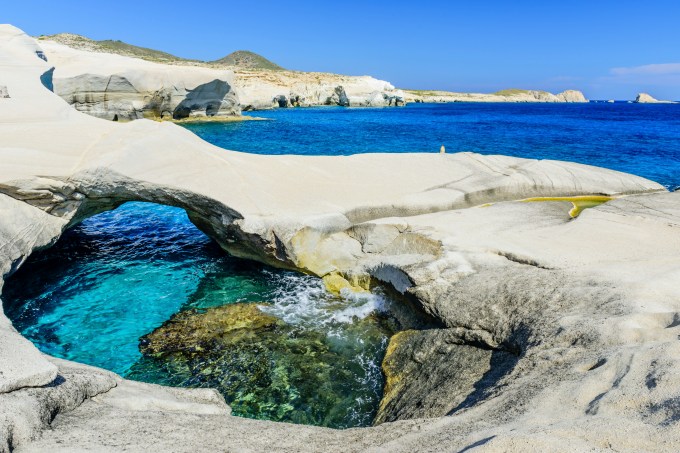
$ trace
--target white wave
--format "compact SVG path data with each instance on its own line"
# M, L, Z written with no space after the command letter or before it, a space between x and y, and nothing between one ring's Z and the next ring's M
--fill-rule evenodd
M383 312L387 310L385 297L378 293L355 293L348 289L343 289L340 296L334 295L325 289L322 281L318 278L299 274L288 273L281 275L271 274L271 278L276 280L276 289L271 300L272 305L263 307L263 311L278 317L290 324L311 327L329 327L334 324L344 324L351 323L359 319L363 319L375 312Z

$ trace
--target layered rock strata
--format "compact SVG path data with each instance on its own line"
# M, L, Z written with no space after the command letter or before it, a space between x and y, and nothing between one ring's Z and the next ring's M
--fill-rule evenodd
M0 449L21 451L118 450L210 451L223 449L265 451L474 451L582 451L586 450L667 451L680 448L680 375L678 334L680 327L680 196L644 178L577 164L472 154L377 154L342 157L257 156L215 148L177 125L142 120L120 125L81 114L44 88L50 77L50 65L36 56L37 43L14 27L0 26L0 66L11 97L0 102L0 274L6 279L32 251L52 244L65 228L88 216L134 199L184 207L194 223L231 253L357 286L370 277L391 285L441 328L396 335L384 364L389 383L377 422L397 420L369 428L340 431L230 417L223 401L212 391L175 390L123 380L111 373L47 357L18 334L3 316L0 326ZM616 198L572 216L573 205L566 196L605 195ZM554 197L554 201L522 201L533 197Z

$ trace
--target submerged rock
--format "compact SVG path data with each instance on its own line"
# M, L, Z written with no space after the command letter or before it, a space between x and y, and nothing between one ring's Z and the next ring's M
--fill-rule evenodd
M389 332L370 316L349 326L349 330L360 331L361 341L372 341L376 346L373 357L364 357L354 343L358 337L343 338L343 332L337 329L331 333L300 328L262 311L264 306L252 303L237 303L209 309L203 313L194 310L178 313L163 325L140 340L140 350L146 356L134 366L129 377L158 382L175 386L216 388L222 393L236 415L334 427L346 427L371 424L382 392L382 380L377 365L381 359L382 343ZM365 379L366 373L361 361L374 360L373 381ZM372 396L366 398L366 389L360 386L369 386Z
M262 312L256 304L232 304L207 310L204 314L194 310L181 312L175 315L167 322L153 332L140 339L140 350L144 355L163 354L177 352L188 354L200 352L239 342L258 334L284 324L282 320Z

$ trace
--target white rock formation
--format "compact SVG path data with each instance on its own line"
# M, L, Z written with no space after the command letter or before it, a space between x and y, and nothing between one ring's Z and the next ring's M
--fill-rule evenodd
M55 92L78 110L100 118L123 121L144 118L171 118L240 116L239 101L232 87L234 74L230 71L194 66L183 66L157 63L120 55L92 52L71 48L55 42L46 40L40 42L49 63L58 68L53 77Z
M241 110L254 110L298 106L340 105L345 106L389 106L404 105L403 92L386 82L367 76L347 76L325 73L311 73L281 70L239 70L236 74L215 64L195 62L152 62L133 57L106 53L72 43L73 47L43 38L40 42L50 63L59 68L54 77L54 91L79 110L101 118L126 120L147 117L160 117L185 116L189 106L189 116L225 116L238 115Z
M666 104L669 103L675 103L672 101L662 100L658 100L646 93L639 93L636 98L634 102L637 103L657 103L655 104L662 103Z
M680 447L680 361L680 286L680 194L667 192L658 184L635 176L572 163L470 154L373 154L342 157L269 156L245 154L213 147L175 124L143 120L121 124L84 115L44 88L51 73L49 64L36 56L37 43L12 26L0 26L0 73L13 96L0 104L0 284L33 250L52 244L66 226L128 200L144 200L184 207L194 222L233 254L352 282L355 277L370 275L409 295L415 305L440 323L448 342L437 346L432 374L403 376L397 385L413 386L461 371L448 367L448 355L478 349L491 352L489 362L470 372L468 392L452 394L445 385L426 419L403 420L363 429L335 430L230 417L222 398L207 390L181 390L128 382L109 372L41 355L2 318L0 322L0 450L35 451L219 451L225 449L259 451L457 451L481 448L491 451L677 451ZM572 218L570 201L520 201L533 196L570 196L593 194L623 196ZM514 357L511 367L500 366L497 355Z
M405 102L449 103L447 102L499 102L522 103L533 103L537 102L552 103L562 102L569 103L584 103L589 102L580 91L574 90L567 90L557 94L553 94L545 91L527 90L506 90L491 94L479 93L463 93L440 91L406 90Z
M105 53L87 46L87 40L63 40L59 42L41 39L45 54L58 69L54 77L54 91L79 110L101 118L125 120L147 117L224 116L239 115L239 109L250 110L331 105L372 107L401 106L412 102L589 102L580 91L569 90L556 94L533 90L507 90L492 94L398 90L391 83L368 76L346 76L337 74L260 69L256 70L238 69L235 75L216 64L186 61L159 63L132 57Z
M585 97L581 91L575 90L566 90L562 92L555 95L560 101L568 103L585 103L589 101Z
M404 93L387 82L367 76L348 76L326 73L314 73L287 71L241 70L236 73L235 85L243 110L252 110L299 106L305 107L327 105L383 107L404 105Z

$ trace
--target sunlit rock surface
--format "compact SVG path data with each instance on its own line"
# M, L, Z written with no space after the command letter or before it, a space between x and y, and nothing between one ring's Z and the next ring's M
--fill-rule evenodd
M224 449L266 451L428 451L484 449L494 451L672 451L680 448L680 374L678 332L680 328L680 196L637 176L576 164L471 154L377 154L342 157L255 156L212 147L177 125L140 120L124 125L83 115L45 88L51 82L50 64L41 59L37 43L12 26L0 26L0 62L2 77L12 97L0 101L0 186L3 214L0 218L0 266L4 278L34 250L52 243L66 226L128 200L145 200L187 208L193 221L231 253L322 276L340 276L351 285L370 277L390 283L410 303L447 330L442 333L422 333L412 352L387 358L403 365L400 382L384 407L382 420L400 420L368 428L343 430L259 421L230 416L224 402L205 389L172 391L157 386L132 384L104 371L42 356L5 322L0 322L2 387L0 395L0 449L23 451L115 450L216 451ZM572 216L569 201L524 202L526 198L607 195L616 198ZM431 385L442 377L473 356L482 359L460 385ZM494 355L516 357L514 366L497 368ZM471 355L439 359L464 347ZM403 420L402 415L435 418Z
M663 100L659 100L650 95L646 93L639 93L636 98L634 102L637 103L659 104L663 104L674 103L671 101Z
M239 101L233 87L233 71L193 66L182 66L152 62L132 57L75 49L46 39L41 44L49 63L57 68L53 77L53 91L80 111L100 118L118 121L126 121L143 118L162 119L178 119L208 117L228 117L240 115Z

